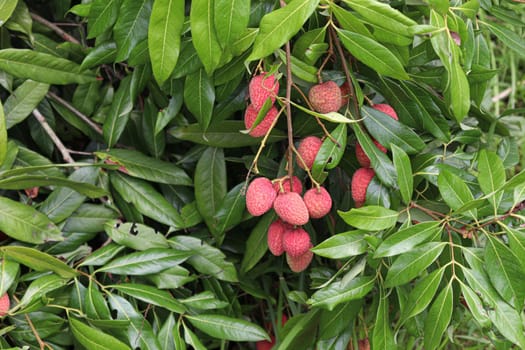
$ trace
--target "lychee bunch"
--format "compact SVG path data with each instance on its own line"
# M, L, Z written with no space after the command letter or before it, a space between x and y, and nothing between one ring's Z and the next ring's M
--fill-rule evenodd
M3 317L7 315L8 311L10 308L10 302L9 295L6 293L0 297L0 317Z
M356 207L361 207L366 200L366 195L368 187L375 174L374 170L370 168L359 168L353 175L351 182L351 193Z
M308 210L310 218L318 219L323 217L329 213L332 206L332 200L330 195L324 187L320 186L319 188L313 188L305 192L303 199Z
M297 150L300 157L297 161L298 166L304 169L309 169L311 168L320 149L322 144L322 140L318 137L314 136L308 136L301 141L299 145Z
M244 118L245 127L250 130L266 100L270 99L272 104L275 102L279 87L279 83L275 76L263 73L252 78L248 87L250 100L251 104L247 107ZM254 137L259 137L263 136L267 133L278 114L278 110L273 105L260 123L252 130L248 134Z
M337 84L333 81L327 81L327 82L315 85L311 87L308 94L308 98L313 109L320 113L326 113L338 111L341 106L341 90Z
M258 216L262 215L272 208L275 199L277 195L272 183L268 178L260 177L253 180L248 187L246 193L246 206L249 213L254 216Z
M278 110L273 105L258 125L249 132L249 135L253 137L260 137L264 136L271 126L278 114ZM245 128L250 130L258 115L259 111L251 104L246 108L244 119Z
M274 180L273 183L274 188L276 192L290 192L291 188L293 193L294 192L301 194L303 190L303 187L301 181L297 176L293 176L290 182L290 178L287 176L284 177L279 179ZM291 182L292 184L289 183Z

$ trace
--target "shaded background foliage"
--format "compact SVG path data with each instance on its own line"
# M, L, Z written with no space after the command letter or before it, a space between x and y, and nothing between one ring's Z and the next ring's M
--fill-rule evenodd
M375 349L414 348L525 348L523 317L525 256L523 151L523 4L516 1L394 1L387 4L371 0L320 1L314 0L269 1L97 0L81 2L4 0L0 2L0 161L0 229L4 234L1 250L0 294L9 294L12 307L2 321L0 347L115 349L255 348L253 342L275 337L278 349L356 349L370 342ZM332 193L334 205L330 215L305 225L314 243L315 258L308 270L296 275L289 270L284 259L267 255L266 230L275 217L272 212L253 219L245 210L244 185L262 140L243 133L248 81L258 68L281 75L280 106L293 103L293 136L324 135L315 117L323 121L339 148L327 137L310 173ZM303 97L320 78L342 84L350 78L356 94L338 113L314 114ZM259 174L273 179L286 173L287 130L284 113L256 160ZM355 210L349 190L351 176L359 166L354 155L357 140L364 148L377 175L368 188L366 206ZM369 107L373 103L389 103L397 110L400 123ZM293 80L292 99L286 101L286 79ZM388 155L377 151L371 137L388 147ZM311 181L303 171L294 171L308 185ZM284 327L280 323L283 314L290 318Z

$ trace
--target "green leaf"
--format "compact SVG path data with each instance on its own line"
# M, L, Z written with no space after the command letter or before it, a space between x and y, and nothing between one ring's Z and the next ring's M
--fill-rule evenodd
M117 51L117 47L115 42L109 41L111 42L106 42L97 46L87 54L81 64L81 69L87 69L101 65L101 64L114 62L116 55Z
M7 133L6 120L4 112L4 108L0 100L0 166L3 164L7 157L8 149L8 138Z
M441 339L451 320L453 308L453 293L452 284L448 283L445 289L443 289L432 305L425 320L424 333L424 343L426 349L438 349Z
M85 297L85 311L87 316L92 319L97 319L102 320L111 318L110 311L105 298L99 290L97 284L90 278L89 283ZM76 280L77 285L79 280Z
M187 327L185 323L183 323L184 333L185 342L190 345L196 350L207 350L207 349L201 342L197 336L191 329Z
M249 341L270 340L270 339L266 332L260 327L244 320L221 315L203 314L193 316L185 315L185 318L190 321L191 324L203 332L213 337L220 339L236 341Z
M485 26L487 26L491 32L509 48L515 52L522 57L525 57L525 40L521 37L514 31L508 29L503 26L493 22L492 23L482 22Z
M95 328L93 328L73 318L69 318L69 322L71 330L74 336L78 341L81 344L87 349L94 350L131 350L131 348L116 338Z
M243 35L247 27L250 17L251 6L250 5L250 0L214 0L214 14L220 14L213 16L217 38L223 48L229 47L232 43Z
M0 51L0 69L18 78L31 79L42 83L63 85L75 83L82 84L91 82L96 80L95 75L91 72L81 70L79 65L71 61L52 55L46 53L42 53L26 49L4 49Z
M443 278L445 268L441 268L434 271L421 279L412 290L409 295L402 313L401 320L405 320L414 316L415 316L424 311L431 302L434 297Z
M0 251L5 254L8 258L26 266L36 271L51 271L64 278L72 278L78 275L76 271L60 260L48 254L32 248L20 246L4 246L0 247Z
M214 25L214 20L215 16L214 11L214 1L202 0L194 0L191 5L190 16L190 22L193 44L197 53L205 68L207 74L211 75L215 69L219 66L222 50L218 40L216 31ZM221 17L223 14L219 14Z
M188 236L179 235L170 239L170 245L179 250L191 252L192 254L188 261L195 269L201 273L211 275L219 279L230 282L238 282L236 267L230 262L225 260L225 256L222 251L208 244L197 238Z
M441 169L438 178L438 184L439 190L443 199L453 210L458 209L474 200L474 198L470 190L464 180L446 169ZM477 209L472 209L467 212L471 217L476 218L477 216Z
M464 284L461 284L461 291L470 312L476 321L483 327L490 327L491 323L488 313L479 297L471 288Z
M23 242L39 244L49 241L59 241L63 240L60 230L43 214L31 207L16 201L4 197L0 197L0 214L3 218L0 222L0 230L15 239Z
M122 171L131 176L154 182L169 184L191 186L192 182L189 176L183 170L172 163L146 156L138 151L121 149L113 149L108 151L94 153L101 159L105 159L124 167Z
M185 344L182 339L182 335L180 329L180 323L175 320L173 313L170 313L163 323L158 333L158 337L162 350L176 350L185 349Z
M116 61L119 62L128 59L132 51L138 43L147 38L148 32L148 25L152 9L152 0L123 0L113 31L113 35L117 46L117 52Z
M504 336L508 339L522 348L525 348L525 336L523 324L520 314L513 308L506 303L498 300L493 312L489 311L489 317L493 323L503 336Z
M218 211L227 193L227 187L226 165L224 157L224 151L220 148L210 148L206 149L200 158L196 166L194 183L195 189L195 198L197 203L197 207L201 215L204 219L208 227L214 232L215 222L214 216Z
M168 248L169 246L167 239L160 233L149 227L142 224L134 223L121 223L116 220L105 222L104 230L112 240L121 245L123 245L132 249L141 251L153 248Z
M131 99L130 89L132 80L130 75L129 75L121 81L117 91L114 96L111 105L111 107L104 122L103 129L103 134L104 138L107 142L109 148L113 147L120 137L129 119L129 114L133 108L133 102Z
M239 133L246 128L243 121L227 120L216 124L212 123L204 132L199 124L191 124L187 126L177 127L169 130L169 133L178 139L192 142L212 147L229 148L237 148L261 144L261 139L252 137L246 134ZM284 133L274 129L267 140L267 143L272 143L285 139Z
M330 8L334 14L337 19L339 24L343 29L363 35L372 38L373 36L367 26L357 17L353 13L342 8L334 3L330 3Z
M121 3L121 0L94 0L91 4L90 12L88 18L88 34L87 38L91 39L101 35L113 26L117 20Z
M122 284L106 286L109 288L113 288L132 297L143 301L149 304L155 305L179 314L185 313L186 309L183 304L172 296L169 292L158 289L154 287L142 284L128 283L120 283Z
M359 229L373 231L377 231L387 229L395 225L397 221L399 213L395 211L379 206L365 206L365 207L356 209L356 207L347 212L337 211L346 223Z
M408 252L420 244L436 238L441 232L443 228L440 222L434 221L425 222L400 230L389 236L383 241L375 251L374 258L392 256Z
M347 126L344 124L339 124L331 133L332 138L336 140L337 144L333 142L331 138L326 138L320 148L315 158L315 160L310 171L314 179L319 182L325 178L327 174L324 169L333 169L339 164L344 154L347 142Z
M372 344L374 349L379 349L390 350L396 348L395 342L392 330L390 325L389 314L389 306L388 297L385 293L381 288L379 296L379 303L375 320L372 338Z
M185 299L180 300L183 304L188 306L192 308L196 308L202 310L206 310L224 308L230 305L230 303L217 299L215 295L210 291L206 291L199 293Z
M212 232L218 242L222 243L226 231L231 229L236 226L242 221L246 206L245 195L243 190L245 186L245 182L242 182L234 187L226 194L222 203L214 216L216 223Z
M5 189L15 189L20 190L33 187L48 186L61 186L70 188L83 195L93 198L101 197L107 195L107 192L103 189L87 183L78 182L58 177L53 177L37 175L22 175L0 180L0 188Z
M175 67L179 56L182 30L184 22L184 15L185 5L183 0L156 0L153 5L148 31L148 45L154 76L160 86L169 78Z
M274 220L275 216L273 213L269 212L262 217L251 231L249 236L246 242L246 246L240 268L241 272L245 273L251 270L260 260L264 255L268 249L267 240L267 232L270 225Z
M332 259L340 259L357 255L359 255L365 252L368 246L364 234L359 230L337 234L327 239L311 249L315 254L321 256Z
M388 271L385 281L385 287L392 287L405 284L409 282L416 277L436 260L443 250L446 244L442 242L432 242L420 246L417 248L409 252L399 256L394 262Z
M17 5L18 1L19 0L1 0L0 3L0 27L6 22L7 22L13 13Z
M501 199L501 195L496 195L497 190L505 184L506 175L502 160L499 157L495 152L490 152L486 150L480 150L478 157L478 182L483 192L489 197L494 209L499 208L499 202Z
M127 203L131 203L143 214L161 223L171 226L175 229L179 229L184 228L184 223L178 211L150 184L142 180L133 178L117 172L111 172L110 177L111 184Z
M450 101L453 114L457 121L460 122L466 117L470 108L470 87L465 72L458 61L455 59L448 70L449 76L448 75L449 84L445 92L445 96L448 101Z
M194 73L187 76L184 85L184 101L187 108L194 116L197 120L203 131L206 131L210 124L212 117L215 98L215 92L213 84L211 80L204 70L200 69Z
M525 268L525 262L522 257L525 257L525 232L511 228L503 224L503 228L507 235L509 242L509 247L516 257L521 257L520 262Z
M321 322L321 309L312 309L307 312L299 314L295 316L286 323L280 334L280 342L273 349L277 350L298 349L306 349L314 342L317 331L318 324Z
M277 10L271 12L267 14L261 19L259 31L255 39L253 50L246 61L253 61L267 56L271 54L298 33L307 19L311 16L319 3L319 0L292 0L285 6Z
M7 259L3 259L0 263L0 295L4 295L7 291L17 279L18 274L20 270L20 266L17 262Z
M407 154L400 148L394 144L391 144L393 159L394 167L396 168L398 185L399 185L399 189L404 202L408 205L411 200L413 191L413 177L411 165L410 160Z
M66 284L68 280L63 278L56 275L44 275L33 280L29 286L25 290L24 295L16 307L17 308L21 309L23 313L34 311L36 302L37 308L39 308L38 304L42 302L42 298L48 293L58 289L62 287Z
M103 272L126 275L140 275L157 273L173 266L181 263L188 259L193 254L188 251L183 251L165 248L152 248L144 251L136 252L114 259L97 270L96 272Z
M380 74L402 80L408 80L409 77L399 59L386 47L374 40L363 35L342 29L337 29L338 35L346 49L356 58L364 64L375 70Z
M79 266L99 266L104 265L111 260L123 250L127 247L114 243L110 243L100 248L95 251L84 260L82 262Z
M42 100L48 92L49 86L50 85L30 80L26 80L8 97L4 104L5 118L5 124L7 129L9 129L13 126L21 122L29 116Z
M308 301L308 304L314 307L321 307L332 311L334 307L339 304L348 301L362 298L370 292L374 286L375 282L375 278L372 276L363 276L361 277L357 277L346 283L339 281L335 282L324 288L314 293Z

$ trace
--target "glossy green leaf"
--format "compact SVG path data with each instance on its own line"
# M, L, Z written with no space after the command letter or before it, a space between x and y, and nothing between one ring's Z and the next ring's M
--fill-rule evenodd
M88 349L97 350L130 350L131 348L127 345L116 338L98 329L89 326L73 318L69 318L69 323L73 334L80 344L81 344Z
M288 321L282 330L280 340L276 347L274 347L275 350L298 349L305 349L313 343L317 328L317 327L321 320L321 310L318 308L314 308L305 313L298 314Z
M399 59L386 47L374 40L360 34L342 29L337 29L338 35L346 49L361 62L378 72L380 74L402 80L408 80L409 77Z
M359 255L365 252L368 246L363 232L359 230L355 231L351 231L340 233L330 237L313 248L311 250L317 255L332 259L340 259L357 255Z
M452 284L449 283L440 293L432 305L426 318L424 328L424 340L425 348L430 349L438 348L441 342L441 338L445 332L451 320L453 308L453 293Z
M260 25L260 29L256 37L252 53L247 60L251 61L259 59L269 55L293 37L301 28L305 22L311 15L319 3L319 0L292 0L285 6L279 9L266 14L261 20Z
M1 0L0 3L0 27L10 18L14 11L17 5L18 1L19 0Z
M404 309L403 308L401 319L404 320L415 316L424 311L433 299L443 278L445 268L441 268L434 271L419 280L408 296Z
M121 81L118 89L113 98L110 109L103 125L103 135L109 147L113 147L120 137L128 121L130 113L133 107L133 102L131 99L130 91L131 83L131 76L129 75Z
M91 5L90 11L88 19L88 39L94 38L102 34L111 28L115 23L117 19L119 12L120 7L122 0L94 0Z
M4 49L0 51L0 69L16 77L28 79L44 83L62 85L75 83L82 84L96 80L95 75L91 72L81 70L79 65L69 60L48 54L26 49Z
M90 280L86 293L85 298L85 310L86 314L89 318L94 319L102 320L111 318L110 311L108 306L106 300L103 295L100 291L97 284L92 280Z
M432 242L420 246L417 248L409 252L399 256L394 262L388 271L385 281L385 287L392 287L404 284L409 282L416 277L436 260L443 250L446 244L442 242Z
M377 231L387 229L395 225L397 221L399 213L395 211L379 206L367 206L360 208L354 208L347 212L337 211L346 223L359 229L373 231Z
M4 295L16 280L17 277L20 270L20 266L17 262L7 259L3 259L0 263L0 295Z
M136 252L114 259L97 270L97 272L104 272L127 275L140 275L156 273L183 262L191 256L191 252L187 251L182 251L165 248L152 248L144 251Z
M110 243L100 248L95 251L84 260L82 262L79 266L99 266L104 265L111 260L122 251L127 247L114 243Z
M266 332L260 327L244 320L221 315L203 314L199 314L194 316L186 315L185 318L194 326L203 332L216 338L235 341L251 341L268 340L270 339Z
M237 226L242 221L246 206L246 203L244 190L245 182L242 182L230 190L225 196L215 215L216 224L213 232L219 242L222 242L225 232L233 227Z
M218 299L216 297L211 291L205 291L194 295L188 298L180 300L183 304L196 309L205 310L224 308L230 305L229 303Z
M251 270L260 260L264 255L268 249L267 238L267 230L271 223L275 220L275 216L273 213L269 212L262 217L251 231L246 242L246 248L245 248L240 270L245 273Z
M56 290L62 287L66 284L68 280L59 276L51 274L52 275L46 275L39 277L32 281L28 287L26 288L23 296L19 302L16 307L20 309L24 312L28 312L33 311L34 307L30 304L39 303L44 296L48 293Z
M0 165L2 165L6 159L8 151L8 138L7 133L6 120L4 112L4 108L0 100Z
M357 277L347 283L343 283L342 281L335 282L314 293L308 301L308 304L314 307L321 307L332 311L334 307L339 304L351 300L362 298L370 292L374 286L375 282L375 278L371 276L363 276L361 277Z
M151 58L153 73L160 86L168 79L174 69L178 59L180 51L181 36L184 20L184 0L156 0L153 4L148 30L148 42L149 54Z
M483 22L484 25L488 27L491 32L509 48L515 52L520 56L525 57L525 40L516 33L516 32L494 22L490 23L486 22Z
M173 313L170 313L163 323L158 333L158 338L162 349L167 350L179 350L181 347L185 349L185 344L181 336L179 328L180 324L175 319Z
M334 3L330 3L330 8L334 14L338 21L340 26L344 29L353 32L360 34L364 36L372 38L373 37L370 31L366 25L357 17L353 13L342 8Z
M5 124L7 129L9 129L13 126L21 122L29 116L42 100L48 91L50 85L30 80L26 80L8 97L4 104L5 118Z
M438 184L439 190L444 201L453 209L459 209L464 205L474 200L472 193L463 179L456 175L446 169L441 169L441 170L438 176ZM476 218L477 214L476 208L468 211L469 216Z
M228 47L232 43L243 35L247 27L250 16L251 6L250 7L251 0L237 0L233 1L229 0L214 0L214 14L219 14L213 16L215 29L218 41L223 48Z
M525 256L525 232L507 226L503 226L508 238L509 243L509 247L516 257L520 258L521 263L525 268L525 262L523 259Z
M215 90L212 81L202 68L194 73L187 76L185 81L184 92L184 100L186 106L196 119L201 127L201 131L206 131L211 122L215 99Z
M5 189L15 189L20 190L33 187L46 186L61 186L70 188L83 195L93 198L101 197L107 195L107 192L101 188L87 183L72 181L68 179L37 175L25 175L12 177L6 179L0 180L0 188Z
M394 167L396 168L398 185L403 201L407 204L411 201L413 190L413 177L411 165L410 160L407 154L400 148L394 144L391 144L393 159Z
M482 327L486 327L490 326L491 322L488 313L479 297L471 288L464 284L461 284L461 291L470 312L474 318Z
M0 247L0 251L4 253L7 257L36 271L51 271L64 278L72 278L77 275L77 271L73 269L60 260L46 253L40 251L33 248L20 246L4 246Z
M207 74L211 75L215 69L219 66L222 50L218 40L216 30L214 26L214 20L215 16L214 9L214 2L205 0L195 0L197 1L192 1L190 13L190 21L193 45L204 67ZM222 16L224 14L217 14L218 16Z
M187 327L185 323L183 323L184 330L184 334L185 342L190 345L196 350L207 350L207 349L201 342L197 336L191 329Z
M116 59L117 47L115 42L105 42L105 43L98 45L92 50L88 53L84 59L81 64L81 69L87 69L103 64L112 62Z
M122 284L106 286L109 288L113 288L132 297L143 301L149 304L158 306L179 314L184 313L186 309L183 304L173 297L169 292L158 289L154 287L142 284L128 283L120 283Z
M167 239L160 233L149 227L142 224L134 223L119 223L117 220L107 221L104 227L105 231L112 240L117 243L133 249L141 251L153 248L168 248L169 245Z
M453 114L458 122L461 122L467 115L470 108L470 89L466 75L463 69L458 61L454 61L451 65L448 74L449 84L447 90L445 91L445 95L448 101L450 101Z
M389 236L382 242L376 250L374 256L375 258L392 256L408 252L415 247L436 237L440 234L443 228L440 222L430 221L429 222L425 222L400 230Z
M496 194L497 189L504 185L506 176L504 167L502 161L496 153L485 150L480 150L478 157L478 182L482 190L486 195L490 196L489 199L496 210L499 206L499 201L501 196Z
M118 62L126 60L136 45L147 37L148 33L148 25L152 9L152 0L122 0L116 23L113 30L113 34L117 47L117 52L116 61Z
M525 334L522 320L520 314L513 308L506 303L501 301L496 304L494 312L489 312L489 317L500 333L517 345L522 348L525 347Z
M391 327L390 323L389 310L389 302L388 297L382 288L379 295L379 305L378 305L372 337L372 344L374 349L381 349L388 350L393 349L396 347L393 333Z
M314 179L319 182L325 178L327 174L324 170L335 168L340 162L343 157L347 142L347 126L344 124L340 124L332 131L331 136L338 144L334 143L331 138L326 138L320 148L315 158L314 163L310 171Z

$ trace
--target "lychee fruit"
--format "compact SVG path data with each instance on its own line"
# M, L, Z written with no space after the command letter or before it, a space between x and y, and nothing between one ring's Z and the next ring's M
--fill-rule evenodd
M267 133L278 114L278 111L276 107L271 107L265 116L257 126L249 132L249 135L253 137L262 137ZM257 117L259 112L253 105L249 105L245 111L244 122L246 129L250 129Z
M374 107L373 108L384 113L388 115L395 120L399 120L397 114L393 108L393 107L388 104L376 104L372 106Z
M298 166L303 169L309 169L311 168L320 149L322 144L322 140L318 137L314 136L308 136L301 141L299 145L297 150L299 155L300 155L300 159L297 159Z
M267 238L268 247L271 253L276 256L280 256L284 252L283 241L284 232L292 227L278 218L277 220L271 223L268 229Z
M310 250L313 246L314 245L310 245L309 249L304 253L303 254L296 257L294 257L288 254L286 256L286 260L288 265L292 271L298 273L303 271L308 267L312 260L314 255L312 251Z
M303 190L303 188L302 184L300 180L297 176L293 176L292 179L292 186L290 185L290 181L289 177L285 177L281 179L274 180L273 184L274 188L277 192L281 192L281 185L282 187L283 192L289 192L292 187L292 191L301 194Z
M303 225L307 223L309 219L309 215L308 210L302 198L298 193L294 192L287 192L278 194L273 203L273 207L278 216L284 221L292 225Z
M369 158L364 151L362 147L358 142L356 145L355 153L356 151L356 157L359 163L362 167L369 168L370 166L370 160ZM381 152L386 153L387 149L383 146L376 140L373 140L373 142L376 146Z
M249 94L251 103L255 108L256 110L260 110L268 98L271 98L272 104L275 102L278 93L279 87L279 82L276 80L274 75L267 75L263 73L252 78L249 84Z
M305 192L303 199L308 210L310 218L318 219L323 217L330 212L332 205L332 200L330 195L326 189L322 186L318 188L312 188Z
M284 250L288 255L293 257L297 257L303 254L308 251L311 247L311 242L309 234L305 230L301 228L297 228L293 229L289 229L284 232L283 240L283 244Z
M275 199L277 195L270 180L264 177L260 177L253 180L248 187L246 193L246 206L249 213L254 216L258 216L262 215L272 208Z
M275 337L273 336L271 336L271 341L269 341L265 340L256 342L256 350L271 350L275 344Z
M340 108L345 106L348 104L350 96L351 91L350 87L350 83L347 81L346 81L340 86L341 96L341 104Z
M366 197L367 189L371 181L375 175L374 169L369 168L359 168L354 174L352 178L351 185L351 189L352 197L355 203L355 207L361 207L364 203L366 201Z
M341 106L341 90L337 84L333 81L327 81L327 82L315 85L310 88L308 96L311 105L314 110L320 113L325 113L334 112L338 110Z
M10 308L10 301L9 296L6 292L4 295L0 297L0 317L5 317L3 316L7 315L8 311Z

